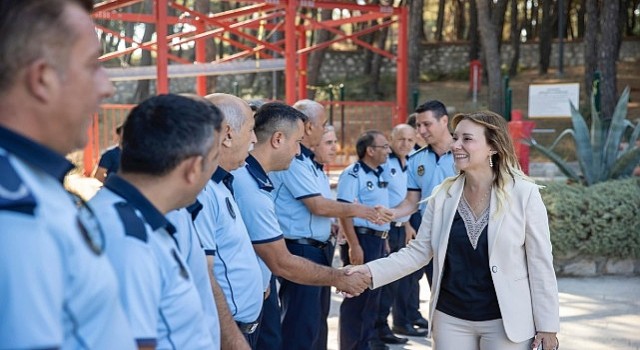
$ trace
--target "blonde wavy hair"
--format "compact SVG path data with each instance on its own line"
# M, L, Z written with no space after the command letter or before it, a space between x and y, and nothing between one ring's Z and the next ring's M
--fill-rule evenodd
M516 177L534 183L536 183L522 171L517 158L513 141L508 131L507 123L503 117L493 112L487 111L481 111L467 114L462 113L455 115L451 120L451 129L454 130L461 121L468 120L485 128L485 137L489 145L496 153L491 155L493 163L493 186L496 190L498 201L497 213L505 206L507 196L506 185L509 182L515 182ZM464 171L460 171L458 175L445 179L438 190L434 191L434 195L441 190L448 190L451 186L459 177L464 176Z

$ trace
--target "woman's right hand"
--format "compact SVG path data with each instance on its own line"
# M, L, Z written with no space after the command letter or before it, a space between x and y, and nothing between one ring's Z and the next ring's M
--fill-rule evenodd
M360 245L352 246L351 244L349 247L349 256L350 264L353 265L360 265L364 263L364 256L363 251Z

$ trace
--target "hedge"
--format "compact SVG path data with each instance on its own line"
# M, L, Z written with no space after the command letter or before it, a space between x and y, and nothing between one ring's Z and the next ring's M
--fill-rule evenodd
M634 258L640 258L640 177L631 179L608 181L587 187L577 184L569 184L557 182L540 183L546 187L540 191L548 211L554 255L560 257L568 257L578 255L596 257L613 257L621 259Z

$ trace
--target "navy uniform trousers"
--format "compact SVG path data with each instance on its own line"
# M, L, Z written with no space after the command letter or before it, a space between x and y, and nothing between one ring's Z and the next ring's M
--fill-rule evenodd
M282 339L280 319L280 308L277 294L276 277L272 275L270 283L270 296L264 301L261 321L255 335L251 335L250 338L254 338L257 337L257 340L250 339L250 344L252 344L252 349L257 350L278 350L282 349ZM258 345L253 346L254 342Z
M302 285L281 278L279 292L281 304L283 350L326 350L328 333L327 318L329 313L331 288L326 287ZM292 254L305 258L311 261L324 266L331 266L330 255L335 251L330 242L324 249L309 245L287 242L287 247Z
M391 309L392 305L394 310L398 308L398 304L403 305L407 303L398 299L406 299L403 297L398 297L398 293L400 282L399 280L386 285L381 288L380 305L376 322L376 328L380 336L388 329L387 319ZM389 231L388 241L390 250L389 253L394 253L405 247L405 230L404 226L396 227L392 225Z
M341 350L370 350L369 342L377 338L375 327L380 301L381 289L378 288L373 290L367 289L357 297L349 298L345 298L340 306L339 329L339 342ZM373 235L365 234L357 234L358 239L364 254L364 263L378 259L384 256L384 239ZM348 244L341 245L341 257L345 266L350 264L348 251L349 249Z

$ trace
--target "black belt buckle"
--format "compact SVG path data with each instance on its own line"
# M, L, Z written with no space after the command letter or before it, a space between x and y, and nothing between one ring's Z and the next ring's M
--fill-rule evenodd
M249 323L245 323L237 321L236 322L240 331L245 334L251 334L255 332L259 324L258 322Z
M302 238L298 239L285 239L286 242L303 245L308 245L319 249L323 249L327 246L327 242L322 242L314 239L308 238Z

